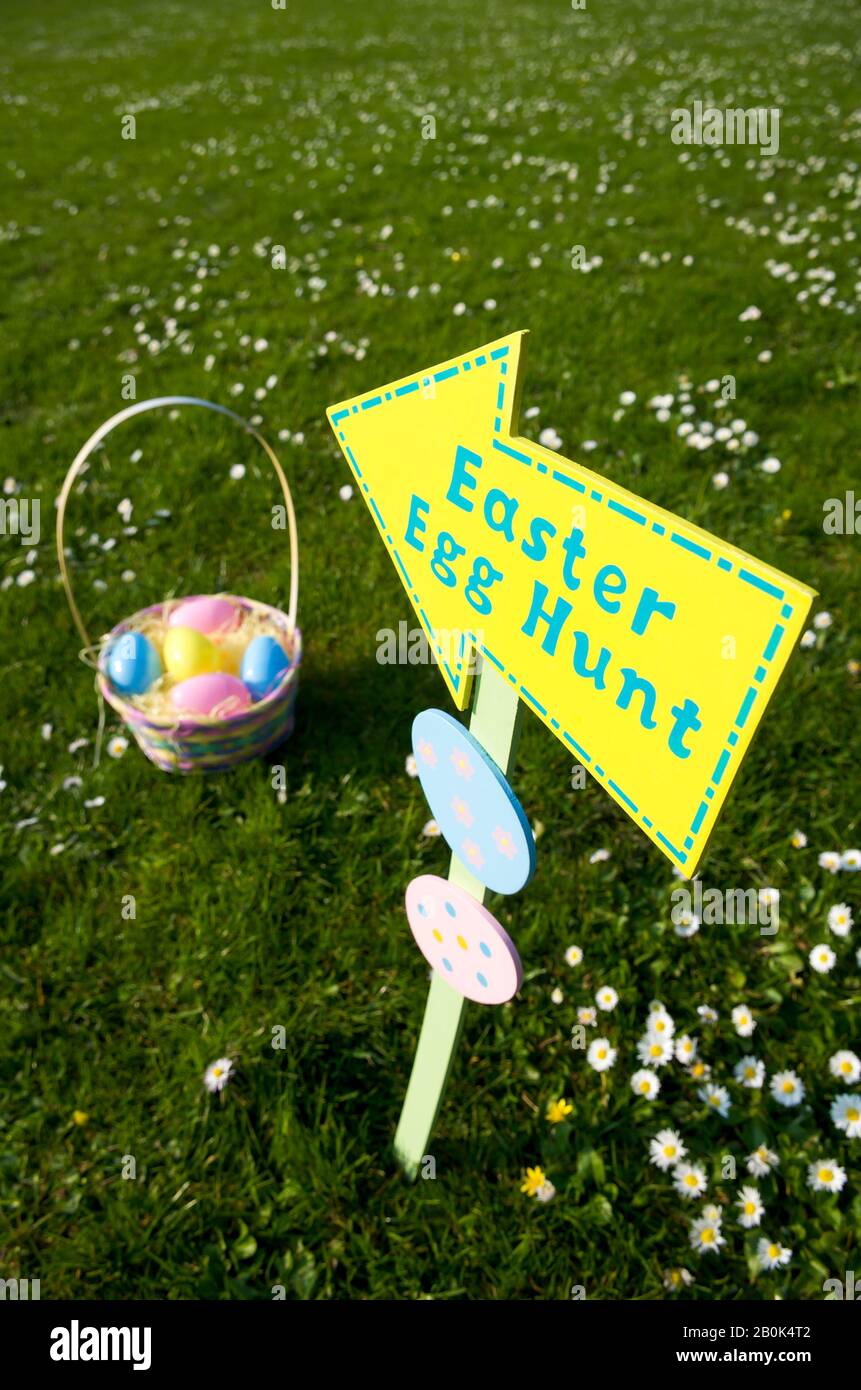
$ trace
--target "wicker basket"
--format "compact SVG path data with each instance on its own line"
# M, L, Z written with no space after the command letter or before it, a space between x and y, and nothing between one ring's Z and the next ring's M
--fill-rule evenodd
M282 468L271 447L253 427L228 408L192 397L160 397L137 403L112 416L87 440L68 470L58 502L56 536L59 567L73 621L85 644L85 660L94 647L80 614L72 590L64 549L64 525L66 506L74 483L94 448L119 424L137 414L161 407L197 406L224 414L253 436L266 453L278 477L286 507L291 559L289 608L286 612L240 596L230 596L243 610L264 613L279 631L279 637L290 657L290 666L275 691L242 713L223 718L189 715L154 718L121 696L108 679L100 663L96 682L101 696L118 713L147 757L162 770L181 773L224 770L274 749L292 733L302 649L301 634L295 622L298 599L298 539L292 496ZM111 640L137 626L143 618L160 614L165 605L158 603L124 620L98 645L103 653Z

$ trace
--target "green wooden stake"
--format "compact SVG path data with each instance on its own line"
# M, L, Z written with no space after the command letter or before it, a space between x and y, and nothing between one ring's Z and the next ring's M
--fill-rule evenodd
M459 1038L467 1001L434 972L410 1079L394 1142L396 1157L409 1177L414 1179L425 1156ZM516 690L489 662L482 662L476 676L477 685L469 729L506 775L514 760L522 710ZM448 878L483 903L488 893L484 886L453 854Z

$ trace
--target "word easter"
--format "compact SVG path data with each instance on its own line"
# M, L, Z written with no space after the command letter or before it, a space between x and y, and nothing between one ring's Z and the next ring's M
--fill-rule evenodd
M551 658L568 643L571 667L579 678L590 681L647 730L663 729L669 751L682 760L690 756L691 748L686 741L702 727L698 703L689 697L681 698L657 717L658 698L655 684L630 665L615 666L612 650L603 644L595 655L594 642L586 628L578 626L579 613L593 605L606 614L617 616L635 636L644 637L653 621L672 622L677 612L677 602L660 597L657 589L647 585L628 596L628 579L622 565L606 562L590 574L584 529L573 524L565 535L546 516L519 517L520 501L497 486L487 488L481 497L480 476L484 461L478 453L458 444L445 500L468 514L480 507L486 527L538 566L547 566L539 572L554 584L553 597L548 583L535 575L528 612L510 615L525 635L535 640ZM413 492L404 539L407 545L420 552L432 544L430 570L440 584L449 589L463 582L463 596L479 616L493 613L493 588L505 579L504 571L482 553L471 558L452 530L441 530L431 542L427 521L431 503Z

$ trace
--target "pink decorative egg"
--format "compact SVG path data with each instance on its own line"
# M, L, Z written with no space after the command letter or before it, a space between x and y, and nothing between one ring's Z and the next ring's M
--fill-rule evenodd
M228 718L247 710L251 703L251 696L245 684L236 677L222 672L216 672L193 676L179 683L170 690L170 698L173 705L178 711L186 714Z
M179 626L190 627L218 642L238 625L242 618L242 610L228 599L211 596L199 596L182 602L171 612L168 623L171 628Z

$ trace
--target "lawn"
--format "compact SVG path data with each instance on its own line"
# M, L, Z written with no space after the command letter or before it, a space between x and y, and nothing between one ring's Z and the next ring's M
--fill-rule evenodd
M132 6L47 0L5 15L0 130L4 493L41 503L41 539L2 535L2 1104L0 1108L0 1277L40 1278L42 1298L271 1298L478 1299L661 1299L670 1270L688 1270L687 1299L816 1298L859 1259L858 1143L833 1124L831 1056L857 1047L861 973L854 938L830 931L827 913L840 902L861 914L860 876L818 862L859 845L859 534L826 534L823 507L857 485L859 246L858 8L852 2L593 0L581 11L560 0L440 0L138 1ZM325 418L326 406L523 328L531 330L522 432L556 431L563 452L818 589L817 625L793 657L701 865L704 885L780 890L780 930L711 925L682 938L671 920L672 867L594 781L572 787L572 757L528 712L511 780L537 834L538 874L521 896L489 901L524 958L525 984L512 1006L471 1010L432 1144L436 1179L406 1183L390 1151L426 997L428 973L406 926L402 894L418 872L447 873L445 843L422 832L430 812L406 765L414 714L450 701L434 667L378 663L379 632L415 618L359 495ZM76 449L135 395L195 394L253 416L279 452L296 495L301 547L300 621L305 642L296 731L279 756L205 778L170 777L151 766L110 716L96 768L98 704L56 573L53 502ZM269 526L276 485L249 440L214 414L191 412L132 420L106 442L70 500L68 543L78 603L93 634L167 595L229 590L286 605L290 569L284 534ZM728 1116L708 1113L691 1070L671 1062L654 1102L634 1098L629 1082L651 1002L660 1000L732 1099ZM780 109L780 152L673 143L671 110L698 101ZM724 1247L712 1254L691 1249L689 1223L700 1211L649 1158L649 1141L665 1126L678 1130L723 1214ZM600 1076L571 1043L578 1012L606 985L620 997L595 1028L619 1053ZM766 1210L761 1228L738 1225L738 1188L755 1180ZM806 1169L825 1158L847 1171L840 1193L812 1191ZM777 1105L767 1080L791 1068L806 1088L801 1105ZM765 1063L765 1087L741 1087L733 1070L747 1052ZM556 1195L542 1202L520 1191L525 1168L541 1167ZM219 1056L235 1065L228 1087L210 1095L202 1073ZM754 1257L763 1234L793 1253L769 1273ZM779 1162L756 1181L744 1165L762 1143ZM811 969L809 950L827 941L837 957L829 974ZM755 1034L739 1037L730 1014L740 1004L754 1012ZM562 1097L572 1112L554 1125L545 1112ZM286 768L286 795L272 789L273 762Z

